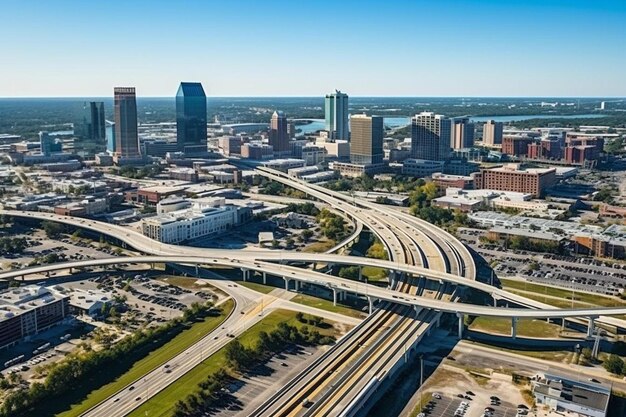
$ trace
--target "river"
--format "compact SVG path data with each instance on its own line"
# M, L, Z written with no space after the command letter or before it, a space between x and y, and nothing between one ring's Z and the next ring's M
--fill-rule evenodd
M587 118L591 119L605 117L607 115L597 114L565 115L552 114L554 115L541 114L543 115L519 115L497 116L483 116L469 117L474 122L482 123L488 120L494 120L500 122L512 122L533 119L543 119L560 118L564 119ZM312 133L325 128L325 123L324 119L306 119L311 121L310 123L297 126L304 134ZM384 117L384 123L387 128L395 128L410 125L410 117Z

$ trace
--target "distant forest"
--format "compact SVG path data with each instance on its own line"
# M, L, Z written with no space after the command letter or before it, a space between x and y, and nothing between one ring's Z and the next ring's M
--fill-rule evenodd
M542 119L541 124L558 123L564 126L577 126L581 124L599 124L620 127L626 126L626 100L611 99L611 109L605 118L558 119L560 115L568 115L596 113L602 99L597 98L469 98L351 97L349 111L353 113L364 113L385 116L409 116L422 111L432 111L452 117L464 115L475 116L532 115L555 115L555 119ZM64 130L81 117L82 102L93 100L104 101L106 118L112 121L113 101L111 97L103 98L64 98L0 99L0 133L18 134L32 140L40 130ZM208 97L208 120L212 122L215 117L224 123L267 122L274 110L282 110L291 118L324 118L324 97L262 98L228 98ZM173 122L175 118L175 98L143 98L139 96L137 100L139 123ZM536 120L511 123L520 127L530 127L538 125ZM541 103L560 103L556 107L541 106Z

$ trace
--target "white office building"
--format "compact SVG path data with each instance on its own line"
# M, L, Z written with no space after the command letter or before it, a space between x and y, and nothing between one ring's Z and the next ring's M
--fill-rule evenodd
M175 244L199 238L222 233L234 226L238 223L238 206L226 205L223 198L194 200L190 208L165 213L142 220L142 232L146 236L163 243L171 243Z

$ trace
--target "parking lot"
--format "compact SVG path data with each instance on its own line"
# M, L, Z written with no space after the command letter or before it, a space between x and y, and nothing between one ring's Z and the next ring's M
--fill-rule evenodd
M489 262L496 262L494 269L495 274L502 277L516 276L541 283L548 283L576 290L589 291L607 295L617 295L626 288L626 263L595 259L581 255L574 256L532 252L519 250L507 250L502 246L479 243L478 237L485 232L479 229L460 229L459 233L463 241L468 244ZM536 264L531 266L534 260Z
M225 393L225 406L211 415L223 417L229 417L237 415L249 415L266 397L268 391L275 391L304 368L308 362L309 356L314 357L322 353L325 348L306 347L306 348L299 347L275 356L268 362L247 373L239 379L231 382ZM305 354L308 360L302 360Z
M83 260L105 258L114 255L116 249L105 245L101 247L98 242L94 242L86 239L63 237L59 239L49 239L42 230L30 230L17 226L6 230L7 236L18 238L26 238L27 242L27 247L22 254L7 254L2 257L2 269L6 270L13 269L17 269L33 265L37 259L41 260L48 256L53 255L63 260Z
M420 412L426 417L514 417L518 416L518 405L507 402L503 402L496 396L491 395L489 399L484 399L482 395L477 395L472 391L466 391L465 393L461 393L454 397L434 393L428 398L423 398L423 406Z

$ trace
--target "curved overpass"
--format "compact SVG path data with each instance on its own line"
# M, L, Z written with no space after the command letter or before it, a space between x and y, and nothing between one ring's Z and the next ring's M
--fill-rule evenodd
M335 290L345 291L392 303L425 308L451 313L459 313L482 316L521 318L541 318L598 317L602 315L621 315L626 314L626 307L606 308L551 309L536 310L515 308L502 308L459 303L403 293L397 291L316 272L300 268L250 259L237 259L221 257L171 256L145 256L123 257L89 260L53 264L0 274L0 278L7 278L32 274L38 274L73 268L91 267L126 264L161 263L175 263L189 265L203 265L239 268L245 271L256 271L278 276L288 281L292 280L325 286Z

